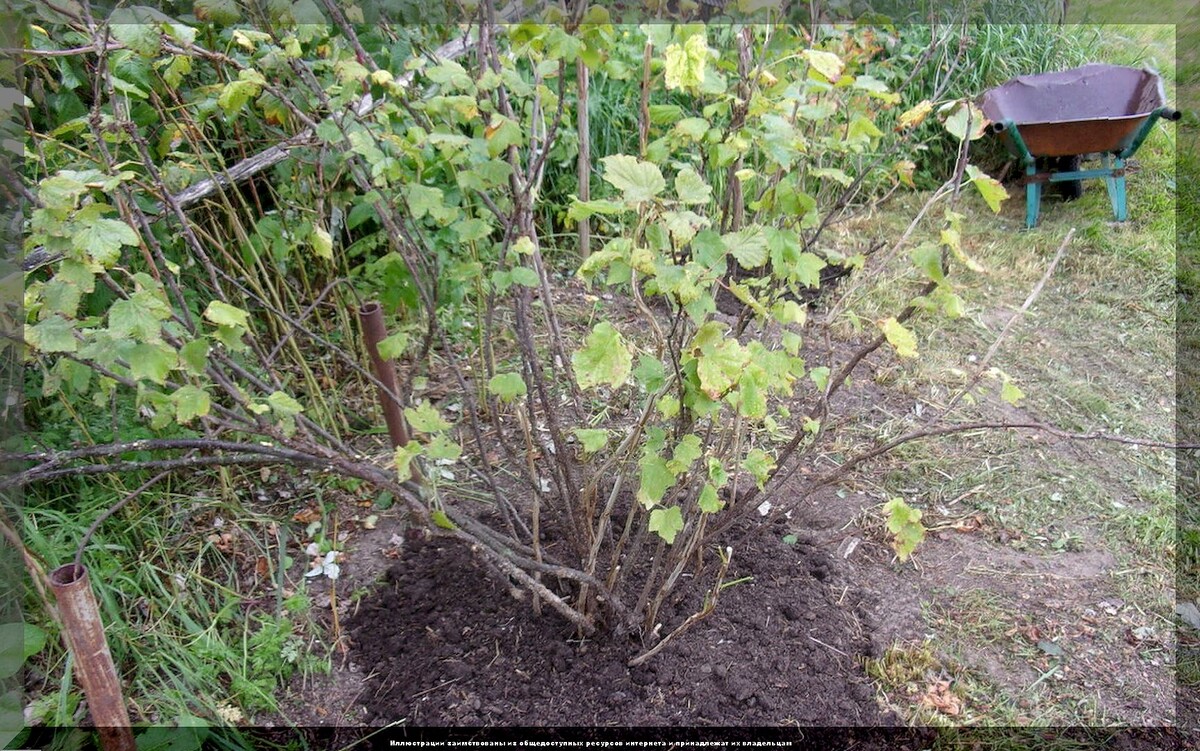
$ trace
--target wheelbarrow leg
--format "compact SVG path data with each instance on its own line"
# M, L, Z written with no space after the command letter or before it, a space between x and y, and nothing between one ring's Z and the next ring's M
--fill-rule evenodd
M1042 184L1038 182L1029 181L1026 186L1026 229L1033 229L1037 224L1039 213L1042 188ZM1031 164L1026 169L1027 175L1031 177L1036 174L1036 166Z
M1127 221L1127 212L1126 181L1124 173L1124 159L1120 157L1113 158L1106 154L1103 158L1103 164L1106 169L1111 169L1113 173L1105 178L1108 193L1116 222L1122 222Z

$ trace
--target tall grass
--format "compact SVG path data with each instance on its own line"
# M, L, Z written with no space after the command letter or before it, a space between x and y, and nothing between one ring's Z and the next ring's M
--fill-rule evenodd
M903 98L899 112L926 99L950 100L975 97L1015 76L1067 69L1098 60L1101 36L1098 28L1039 23L979 23L958 27L931 28L927 25L906 25L898 27L896 39L888 55L880 59L871 73L893 84ZM951 173L956 156L957 142L949 134L931 130L921 144L908 156L918 163L918 177L923 179L923 188L939 184ZM973 161L986 169L998 169L1008 158L996 140L986 138L973 144ZM911 62L926 60L909 79ZM964 45L959 53L960 38L964 38Z

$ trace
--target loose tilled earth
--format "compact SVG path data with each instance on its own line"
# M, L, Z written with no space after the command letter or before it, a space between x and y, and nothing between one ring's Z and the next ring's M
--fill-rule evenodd
M806 495L802 470L779 495L804 500L790 517L737 548L717 609L643 667L626 667L643 644L581 638L549 608L540 616L485 571L459 542L413 539L395 512L383 512L371 529L359 529L348 541L337 601L346 653L335 653L333 674L299 681L281 708L281 721L302 726L613 727L790 727L843 726L895 728L909 724L1173 726L1176 717L1175 634L1161 572L1169 563L1165 553L1139 558L1110 537L1116 508L1134 519L1150 507L1130 478L1159 483L1158 469L1129 469L1140 461L1115 447L1075 443L1039 433L1013 433L996 463L1016 466L994 482L985 438L961 451L949 442L933 447L939 476L914 482L930 533L910 562L897 562L879 508L901 485L880 478L909 470L901 457L890 457L842 485ZM1109 373L1112 350L1070 332L1052 333L1055 318L1094 292L1065 272L1045 293L1043 321L1016 342L1031 367L1070 367L1074 373ZM834 399L834 413L862 416L848 427L851 444L942 398L894 384L899 370L889 351L870 355L851 387ZM1051 520L1044 529L1006 522L1012 474L1044 487ZM986 419L1053 421L1033 406L1016 407L994 400L979 405ZM980 319L989 339L1011 313L1011 301L981 303ZM661 614L665 634L700 608L701 591ZM1153 386L1138 415L1170 414L1170 390ZM979 471L988 467L970 489L943 499L934 491ZM1125 737L1111 748L1161 748L1162 739ZM318 579L316 603L328 613L327 581ZM900 680L878 680L880 667L899 666ZM809 471L828 471L838 460L823 456ZM840 363L856 344L833 342ZM1071 345L1055 349L1050 336Z
M1011 628L988 645L958 657L971 669L1002 686L1028 686L1052 668L1083 682L1102 700L1106 720L1135 727L1172 724L1176 691L1170 665L1173 633L1161 626L1147 630L1136 605L1114 595L1114 556L1093 546L1046 556L1012 547L1005 530L976 525L977 515L931 533L920 549L918 565L897 563L877 517L869 514L883 499L852 485L811 496L796 512L737 550L717 609L643 667L626 667L640 645L577 638L572 627L548 610L540 616L493 578L460 542L414 539L388 516L358 538L339 586L342 628L351 646L330 677L320 677L296 691L282 713L299 725L375 726L637 726L845 726L896 727L905 723L890 707L923 703L953 713L936 699L939 679L952 677L929 672L908 696L882 696L865 669L865 660L883 658L894 645L920 645L939 626L951 632L962 617L978 618L977 597L1007 609L997 617ZM700 592L663 615L668 630L699 608ZM989 712L988 695L964 698L965 711ZM1032 435L1030 443L1069 454L1077 448ZM869 384L848 399L883 400L884 392ZM1041 653L1036 644L1063 645L1065 658ZM1024 645L1025 660L1012 659L1013 644ZM942 604L939 613L922 608L932 599ZM364 597L345 597L357 587Z

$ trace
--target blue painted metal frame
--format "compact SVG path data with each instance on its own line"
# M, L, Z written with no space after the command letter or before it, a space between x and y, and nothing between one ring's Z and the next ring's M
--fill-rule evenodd
M1027 176L1026 191L1026 229L1032 229L1037 225L1044 182L1062 182L1103 177L1116 221L1122 222L1128 219L1128 211L1125 169L1125 162L1142 144L1159 118L1178 119L1178 112L1168 107L1160 107L1150 114L1135 133L1127 146L1119 152L1102 154L1102 168L1096 169L1054 172L1043 180L1032 180L1038 174L1035 157L1030 152L1019 132L1019 126L1011 120L1004 121L996 131L1008 132L1022 161Z

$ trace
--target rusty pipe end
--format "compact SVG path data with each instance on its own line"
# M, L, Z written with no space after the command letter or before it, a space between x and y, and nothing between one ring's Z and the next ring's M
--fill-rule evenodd
M993 134L999 134L1003 132L1007 129L1007 123L1003 121L994 121L987 126L988 131Z
M86 578L86 568L80 564L71 563L60 566L49 573L48 577L51 583L55 587L65 587L80 582Z
M362 318L378 315L381 313L382 309L381 305L376 301L368 301L361 305L358 310L358 315Z

